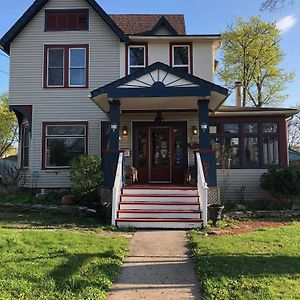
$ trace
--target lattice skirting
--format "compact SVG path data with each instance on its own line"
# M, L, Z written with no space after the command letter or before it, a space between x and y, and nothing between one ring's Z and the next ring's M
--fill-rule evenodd
M211 204L220 204L220 189L217 187L210 187L208 191L208 202L209 206Z

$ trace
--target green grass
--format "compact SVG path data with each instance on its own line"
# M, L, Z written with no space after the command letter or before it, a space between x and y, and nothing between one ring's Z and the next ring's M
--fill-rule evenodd
M40 200L36 199L34 194L28 193L22 192L24 193L8 194L0 194L0 203L4 203L23 204L45 204L47 205L52 204L56 204L60 203L62 196L67 194L69 193L65 191L63 192L56 192L49 194L48 198L45 200Z
M0 299L6 300L11 299L38 299L45 299L49 300L56 299L73 300L105 299L107 291L115 278L123 260L126 255L130 236L116 232L104 231L105 227L98 224L96 220L82 216L43 211L34 213L30 212L0 212Z
M300 222L296 222L289 226L255 231L251 233L233 236L211 237L200 237L198 230L191 231L189 235L190 243L197 268L197 272L203 287L204 292L206 299L223 300L232 300L237 299L250 300L255 299L259 300L290 299L300 299Z

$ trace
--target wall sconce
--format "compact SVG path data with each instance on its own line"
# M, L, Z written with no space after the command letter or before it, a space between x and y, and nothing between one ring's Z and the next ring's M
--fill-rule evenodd
M198 130L197 126L193 126L192 129L193 136L194 135L198 135Z
M127 126L124 126L122 130L122 134L123 136L127 136L128 134L128 130Z

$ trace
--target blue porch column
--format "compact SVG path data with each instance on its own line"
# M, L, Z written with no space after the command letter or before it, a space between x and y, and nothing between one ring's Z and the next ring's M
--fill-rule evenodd
M198 109L199 143L199 150L202 160L204 172L208 186L217 186L216 165L216 159L215 152L210 149L209 124L209 107L208 109L209 100L198 100Z
M120 149L120 101L117 99L109 99L110 110L109 115L110 120L109 135L109 148L106 152L104 156L104 185L109 188L113 187L118 158Z

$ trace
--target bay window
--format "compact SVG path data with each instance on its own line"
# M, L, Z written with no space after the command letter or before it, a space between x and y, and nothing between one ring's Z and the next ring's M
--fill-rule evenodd
M51 88L83 87L88 87L88 45L46 45L45 48L44 87Z
M87 122L68 122L64 123L43 123L43 167L47 169L56 168L68 168L71 160L78 155L87 154Z
M21 146L21 164L22 168L28 168L29 166L29 158L30 140L30 129L28 124L24 124L26 125L22 125L21 130L21 141L22 139Z

